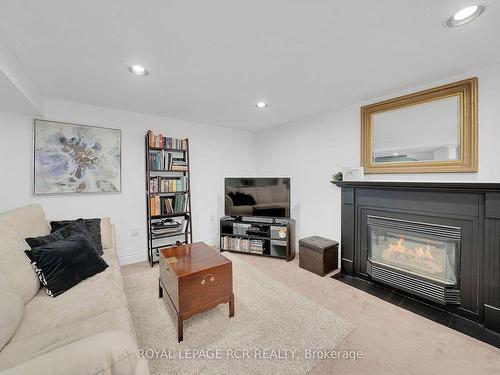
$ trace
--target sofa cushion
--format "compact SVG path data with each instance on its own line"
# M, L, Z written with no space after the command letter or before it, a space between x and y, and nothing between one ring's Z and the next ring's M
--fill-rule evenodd
M118 257L114 248L106 248L102 257L106 262L109 266L111 268L120 269L120 266Z
M5 223L0 223L0 270L8 279L16 291L20 294L23 299L24 304L28 303L38 292L40 285L38 278L32 267L28 258L23 252L30 247L25 243L23 234L19 233L17 229Z
M102 249L106 249L114 247L114 243L113 232L114 234L113 226L109 218L105 217L106 218L101 218L100 225L101 229L101 233Z
M0 347L0 351L10 340L18 326L22 318L24 305L22 297L17 292L4 274L0 272Z
M81 281L93 276L105 270L108 266L87 238L81 235L75 235L65 239L54 242L27 250L26 253L30 258L33 265L36 270L41 282L46 286L48 295L52 297L58 296L77 284Z
M46 235L50 233L50 229L45 218L45 214L41 206L37 204L31 205L4 212L0 214L0 223L5 223L15 228L21 235L23 239L27 237L33 237Z
M102 219L96 218L94 219L80 219L74 220L52 221L50 223L51 229L51 233L56 231L60 229L65 226L69 225L73 223L82 221L87 231L86 235L88 239L101 255L103 254L103 249L101 237L101 226L100 222Z
M80 320L63 324L20 338L17 332L8 345L0 353L0 374L2 369L13 366L19 363L44 354L69 343L100 332L112 330L120 330L135 340L135 333L129 311L126 307L121 307L95 315L82 316ZM24 325L24 317L20 326Z
M59 327L69 325L109 311L128 306L122 277L119 269L108 268L105 271L83 281L66 292L55 298L50 298L43 289L25 306L23 319L12 340L12 342L32 335Z
M29 237L25 239L25 240L31 248L45 245L60 240L65 239L73 235L86 235L87 233L86 229L83 223L83 218L75 222L61 228L49 234L44 236L34 237Z
M74 375L117 375L134 374L138 363L137 346L133 339L126 333L121 330L102 331L76 339L69 334L60 340L56 340L49 346L52 350L43 350L41 355L33 355L28 359L22 347L7 358L10 363L12 358L16 359L16 365L6 368L1 375L22 375L29 374Z

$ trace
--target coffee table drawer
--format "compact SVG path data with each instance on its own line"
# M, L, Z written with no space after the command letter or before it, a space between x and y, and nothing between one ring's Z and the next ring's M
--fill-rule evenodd
M179 312L181 313L190 311L196 309L213 302L218 299L232 295L232 263L225 264L179 278Z

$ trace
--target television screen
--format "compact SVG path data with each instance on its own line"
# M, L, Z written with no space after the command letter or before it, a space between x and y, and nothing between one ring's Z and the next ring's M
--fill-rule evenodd
M290 218L290 178L225 178L225 215L232 216L252 216L282 218Z

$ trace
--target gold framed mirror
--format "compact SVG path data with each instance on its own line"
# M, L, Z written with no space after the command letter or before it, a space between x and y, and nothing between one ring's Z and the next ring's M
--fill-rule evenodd
M478 104L477 91L478 81L476 77L365 106L361 108L361 158L365 173L454 173L477 172L478 155L477 144L477 110Z

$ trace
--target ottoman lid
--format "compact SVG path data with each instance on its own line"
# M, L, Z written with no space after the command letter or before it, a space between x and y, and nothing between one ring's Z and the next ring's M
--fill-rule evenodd
M299 240L299 244L306 247L320 252L324 252L334 248L338 246L338 242L330 239L325 238L318 236L312 236Z

